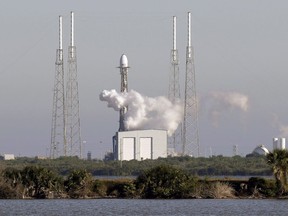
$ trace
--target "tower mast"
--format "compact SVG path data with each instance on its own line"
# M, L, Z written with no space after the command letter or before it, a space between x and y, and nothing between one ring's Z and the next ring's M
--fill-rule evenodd
M184 110L183 133L183 138L182 155L190 155L195 157L199 157L200 153L199 144L198 118L198 103L196 91L195 71L194 60L194 53L192 44L191 39L191 14L192 13L188 12L188 29L186 55L186 64L185 85L185 89Z
M179 72L179 66L178 51L176 45L176 16L173 16L173 41L171 53L171 66L169 80L169 84L168 97L171 102L174 103L180 100L180 93ZM176 131L174 133L168 140L168 148L173 149L174 152L178 150L175 149L180 146L181 140L182 126L180 125Z
M77 69L76 47L74 43L74 14L75 13L71 12L71 27L70 40L70 44L68 48L68 72L67 76L66 95L66 109L67 141L67 156L77 156L82 159L82 147L81 132L80 123L79 100L78 86Z
M66 155L66 132L65 113L65 109L64 76L63 52L62 41L62 16L59 16L59 46L56 52L55 73L55 77L53 95L52 121L51 135L50 158L53 159L63 154Z

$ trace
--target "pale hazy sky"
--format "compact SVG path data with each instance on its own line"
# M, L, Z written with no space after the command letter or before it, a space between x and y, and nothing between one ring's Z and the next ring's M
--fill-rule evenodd
M47 1L31 0L1 0L0 5L0 25L1 29L0 40L0 153L12 153L23 156L46 155L50 142L52 111L52 91L54 82L56 50L58 46L58 16L63 15L64 55L66 60L69 37L70 10L75 12L75 43L77 51L82 139L86 141L85 151L92 151L92 157L100 157L112 148L112 137L118 129L119 114L98 99L102 89L120 89L119 59L122 53L126 53L131 67L128 76L128 87L150 97L168 95L168 78L170 70L170 53L172 46L172 16L177 16L177 44L180 60L181 91L184 91L184 82L187 12L192 12L192 43L194 47L197 90L200 101L199 126L201 154L208 154L211 148L214 154L232 155L232 145L238 145L239 152L244 155L251 152L257 145L263 144L272 149L272 138L279 136L288 137L285 131L288 120L288 98L287 93L288 67L288 2L284 0L211 0L148 0L144 1L122 0L99 0L51 0ZM223 107L214 101L206 102L207 97L216 92L235 92L245 95L249 98L249 106L247 111L231 107ZM211 112L216 106L217 112L217 124L211 117Z

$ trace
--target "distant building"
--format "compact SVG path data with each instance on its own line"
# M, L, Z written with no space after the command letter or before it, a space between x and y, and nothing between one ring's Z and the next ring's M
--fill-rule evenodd
M1 154L1 159L4 160L14 160L15 158L14 154L3 154L2 156Z
M88 151L87 156L87 160L90 161L92 160L92 155L91 151Z
M266 155L270 152L269 151L264 145L260 145L258 146L253 150L252 154L257 155Z
M117 132L113 139L113 147L114 159L123 161L124 160L139 160L137 161L148 159L156 159L160 157L167 158L167 130L136 130L134 131L121 131Z
M36 156L35 159L39 160L43 160L47 159L47 157L41 156Z

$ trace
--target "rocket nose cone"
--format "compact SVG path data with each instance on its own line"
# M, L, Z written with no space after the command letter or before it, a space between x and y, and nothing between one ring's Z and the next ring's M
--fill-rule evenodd
M123 53L120 59L120 67L128 67L128 60L126 55L124 54Z

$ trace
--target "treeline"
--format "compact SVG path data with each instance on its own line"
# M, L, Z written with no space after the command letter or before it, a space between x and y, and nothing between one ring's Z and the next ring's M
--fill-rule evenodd
M5 199L22 199L33 198L37 199L56 198L121 198L170 199L201 198L229 198L246 197L254 198L275 197L277 193L277 188L274 179L254 178L247 180L231 180L225 179L220 180L200 179L190 174L183 170L170 165L161 165L143 171L136 179L101 180L93 178L92 174L84 170L75 170L71 172L66 176L59 175L49 169L37 166L27 166L22 169L7 168L2 171L0 179L0 198Z
M45 159L28 158L24 157L9 161L0 161L0 170L3 170L8 167L18 169L22 169L27 166L38 166L46 168L60 175L65 176L75 170L86 170L94 176L137 176L149 168L164 165L170 165L179 168L192 175L197 176L263 176L272 175L272 171L265 161L265 157L242 157L238 156L232 157L215 156L208 158L201 157L197 158L190 157L176 157L160 158L156 160L130 161L118 161L90 160L92 161L78 159L77 157L61 157L53 160Z
M251 157L245 158L237 157L229 158L220 156L209 158L197 158L185 157L138 161L90 161L80 160L75 157L61 158L54 160L42 160L23 158L13 161L2 161L0 174L0 198L106 198L110 197L117 198L144 198L153 199L157 198L166 199L203 198L257 198L288 197L288 150L276 149L265 157ZM247 174L250 175L268 174L272 172L275 179L267 178L253 177L246 179L213 178L203 177L198 177L201 173L208 176L219 175ZM101 180L94 177L100 170L101 174L112 175L137 175L137 178L130 178L119 180Z

